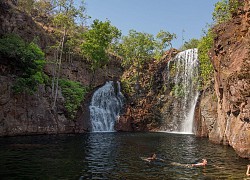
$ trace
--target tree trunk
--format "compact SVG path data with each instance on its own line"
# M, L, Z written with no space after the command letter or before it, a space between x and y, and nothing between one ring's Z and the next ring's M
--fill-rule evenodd
M55 82L57 72L58 58L58 54L60 50L61 42L60 43L56 50L55 51L54 55L55 61L53 64L53 73L52 86L52 90L51 95L54 99Z
M58 64L58 68L56 80L56 84L55 95L54 99L53 108L55 108L58 94L59 78L60 76L61 66L63 53L65 40L66 34L66 28L64 28L64 33L62 39L61 50Z

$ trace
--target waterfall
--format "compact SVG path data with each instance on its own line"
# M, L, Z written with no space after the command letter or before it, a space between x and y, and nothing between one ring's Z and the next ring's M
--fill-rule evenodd
M194 116L195 107L198 97L198 89L199 65L197 49L190 49L179 53L170 61L168 63L166 70L168 78L167 86L168 86L172 99L168 99L171 101L171 106L168 110L171 114L172 117L168 116L165 125L164 130L168 131L172 131L186 133L192 133L193 122Z
M89 108L90 110L90 119L92 126L92 131L94 132L98 132L103 131L110 132L114 131L114 129L115 121L119 118L119 114L122 109L124 102L125 99L121 91L120 83L115 84L113 81L109 81L103 86L94 92Z

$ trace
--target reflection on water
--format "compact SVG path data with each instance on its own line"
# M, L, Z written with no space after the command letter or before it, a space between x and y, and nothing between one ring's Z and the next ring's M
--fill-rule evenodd
M157 133L88 133L90 134L76 135L42 136L24 137L0 138L0 175L1 179L241 179L245 178L246 166L249 162L247 160L239 158L230 147L211 144L207 139L200 139L192 135ZM201 167L192 167L182 166L182 164L188 164L200 161L203 157L208 160L208 164L205 168ZM164 159L164 162L146 162L141 159L148 156L154 152L160 158Z

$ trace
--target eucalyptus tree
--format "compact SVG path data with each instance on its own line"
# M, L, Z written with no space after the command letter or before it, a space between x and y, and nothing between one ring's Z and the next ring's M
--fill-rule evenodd
M29 14L31 14L32 11L34 7L35 0L18 0L17 3L17 5L20 10Z
M138 94L140 86L139 82L140 80L140 74L142 70L144 63L154 59L155 58L161 59L160 58L164 51L169 46L173 47L171 42L175 37L176 39L176 35L165 31L161 31L157 34L156 38L151 34L146 33L142 32L138 32L134 30L130 30L128 35L122 37L122 40L119 46L119 54L122 58L122 65L127 68L129 68L133 66L136 67L137 74L136 75L136 82L135 86L137 93Z
M219 0L215 5L214 12L212 13L213 17L213 19L215 22L215 23L219 24L224 22L227 21L232 18L233 14L237 13L238 7L242 5L242 1L236 0Z
M138 32L134 30L130 30L128 36L124 36L122 37L122 41L120 45L120 54L123 58L122 65L126 67L133 66L139 67L142 65L147 61L153 58L154 56L155 45L154 36L150 34L141 32Z
M73 0L54 0L53 5L54 3L55 9L55 14L53 18L53 23L56 27L57 32L61 37L59 42L55 51L55 59L56 59L52 84L52 95L54 99L53 107L55 107L58 93L58 86L60 75L62 61L64 50L65 52L65 44L67 43L66 39L70 39L70 35L74 34L74 32L78 25L77 26L77 21L87 18L85 14L85 4L84 0L82 0L80 5L76 5Z
M155 44L154 36L150 34L141 32L138 32L134 30L130 30L128 35L122 37L122 41L120 45L119 52L122 58L122 65L127 68L134 67L136 67L137 72L135 76L136 76L136 80L135 87L137 94L138 94L140 87L140 82L139 84L140 78L140 73L143 66L146 61L152 60L154 56ZM131 77L129 78L133 79L135 78ZM133 86L134 82L131 82L132 84Z
M180 50L183 51L189 49L197 48L200 41L197 39L193 38L188 41L184 41L186 42L181 46Z
M198 44L198 56L200 64L200 70L201 82L203 86L207 85L211 80L212 76L213 68L212 64L210 60L209 53L208 53L211 48L212 48L214 41L214 35L212 31L212 29L208 29L208 30L205 35L201 38Z
M162 56L164 51L168 47L172 48L172 41L177 38L176 34L174 33L169 33L171 32L161 30L161 31L157 33L156 37L157 39L157 43L156 48L157 46L158 51L160 54L160 56Z
M119 30L114 26L111 25L110 21L107 21L103 22L98 20L94 20L89 30L88 30L84 33L83 34L84 41L81 46L82 53L87 59L90 63L91 65L91 69L93 72L93 76L94 78L95 71L99 68L104 66L108 63L109 59L108 52L109 48L111 47L113 42L120 38L121 34L120 30Z

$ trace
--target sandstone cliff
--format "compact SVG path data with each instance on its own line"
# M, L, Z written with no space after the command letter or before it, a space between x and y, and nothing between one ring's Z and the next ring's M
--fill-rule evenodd
M214 45L210 54L214 70L214 86L216 98L213 97L214 92L210 88L209 93L204 92L201 100L200 107L197 107L196 112L196 116L199 120L196 124L197 130L196 134L199 136L208 136L212 142L231 145L241 157L250 158L250 2L246 0L244 2L244 7L241 7L237 15L230 21L219 25L214 28L215 39L214 40Z

